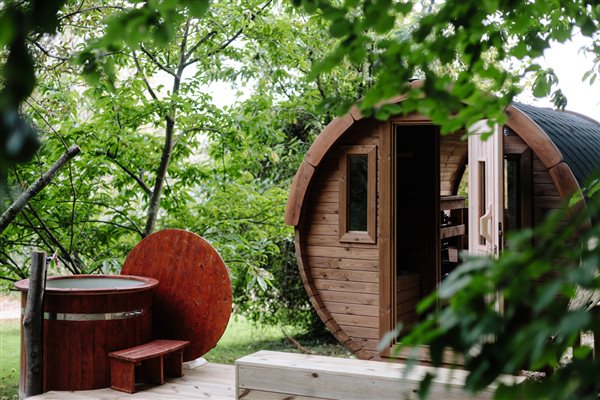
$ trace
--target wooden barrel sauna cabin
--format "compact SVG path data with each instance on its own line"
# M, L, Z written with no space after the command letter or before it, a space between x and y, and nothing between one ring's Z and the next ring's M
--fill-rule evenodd
M330 331L357 356L364 359L379 358L389 354L389 349L379 353L376 349L383 335L401 322L406 326L416 323L416 303L435 289L439 282L458 264L458 251L465 250L475 253L497 253L502 249L504 232L538 225L550 211L561 207L564 200L582 186L586 180L600 165L600 124L592 119L573 113L556 111L520 104L513 104L504 110L508 118L506 125L495 127L489 140L482 141L477 133L492 129L484 122L474 125L467 140L462 140L465 129L443 136L427 116L416 114L394 116L385 121L363 117L356 108L331 122L316 139L299 168L292 185L286 211L286 223L295 227L296 250L302 279L313 306ZM412 87L423 83L415 80Z

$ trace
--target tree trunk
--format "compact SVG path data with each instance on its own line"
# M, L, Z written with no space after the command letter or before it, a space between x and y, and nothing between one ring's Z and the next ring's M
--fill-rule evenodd
M0 233L2 233L6 228L16 217L33 197L49 184L60 169L72 158L80 152L80 148L76 145L73 145L38 179L25 190L19 197L0 217Z
M29 286L24 314L23 325L25 343L26 359L26 371L21 371L26 373L24 394L25 398L43 393L42 348L42 306L46 277L46 252L33 252L31 265Z

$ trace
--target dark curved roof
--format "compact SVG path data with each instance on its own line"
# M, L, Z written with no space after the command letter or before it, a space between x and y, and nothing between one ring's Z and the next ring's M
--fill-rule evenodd
M523 112L543 129L548 136L554 143L562 155L564 160L570 168L582 188L590 177L600 169L600 123L579 115L572 113L531 106L518 103L512 105Z

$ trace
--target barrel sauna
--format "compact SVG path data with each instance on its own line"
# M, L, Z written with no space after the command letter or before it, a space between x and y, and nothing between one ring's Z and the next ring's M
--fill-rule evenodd
M356 107L330 122L312 144L298 170L290 189L285 218L287 224L294 227L296 254L303 284L316 312L333 335L360 359L385 359L404 355L393 352L392 344L381 349L379 341L400 324L406 329L420 322L416 304L436 289L440 283L460 262L460 254L466 251L473 254L499 254L504 248L506 234L542 225L550 212L562 208L571 195L578 192L600 167L600 123L575 113L513 103L505 108L506 122L491 127L485 120L443 135L430 116L418 113L390 115L385 121L363 115ZM411 93L390 99L389 104L419 98L423 93ZM425 81L412 81L406 91L418 90ZM429 361L426 348L416 357L425 362ZM567 224L570 218L564 215L562 223ZM482 140L486 128L489 140ZM586 207L583 198L578 207Z
M43 312L43 391L56 390L86 390L110 387L110 364L107 356L109 352L139 345L151 341L152 311L152 290L158 283L157 279L128 275L113 276L109 275L75 275L48 278L44 297ZM26 366L26 357L23 330L21 340L21 389L25 388ZM22 292L22 309L25 309L29 280L21 280L14 285Z

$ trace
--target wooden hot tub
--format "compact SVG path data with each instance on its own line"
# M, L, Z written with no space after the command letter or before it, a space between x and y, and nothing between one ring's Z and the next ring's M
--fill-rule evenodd
M107 355L109 352L131 347L148 342L151 338L152 314L152 290L158 283L157 279L128 275L75 275L48 278L44 297L43 346L43 390L84 390L110 387L110 366ZM25 387L26 364L23 333L21 338L21 388ZM22 292L22 309L25 306L29 280L23 280L14 284Z

